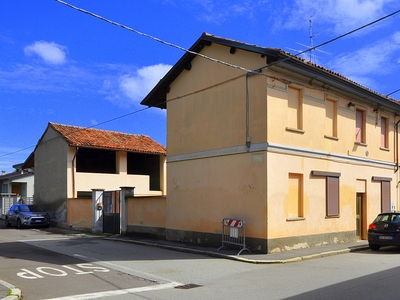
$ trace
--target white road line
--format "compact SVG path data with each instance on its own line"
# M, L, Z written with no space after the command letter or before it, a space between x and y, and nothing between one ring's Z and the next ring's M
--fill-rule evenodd
M77 300L94 299L104 297L118 296L119 295L133 294L150 291L160 290L173 288L183 284L176 282L171 282L166 284L165 284L142 287L128 289L109 291L104 292L90 293L78 295L68 296L56 298L46 299L47 300Z
M15 288L15 286L7 282L0 279L0 284L4 286L9 289L11 289Z
M148 280L159 283L160 284L171 283L171 280L168 279L163 277L158 276L148 273L133 269L117 264L112 263L110 262L102 261L82 255L76 254L74 254L73 257L76 257L82 260L106 267L111 269L116 270L142 278ZM183 285L183 282L178 284Z

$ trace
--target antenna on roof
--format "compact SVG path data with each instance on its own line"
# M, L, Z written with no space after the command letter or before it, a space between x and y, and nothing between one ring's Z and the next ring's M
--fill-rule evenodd
M315 36L313 34L313 27L312 29L313 25L312 16L310 16L309 25L309 30L310 46L310 61L312 62L314 57L315 60L314 53L315 49L313 49L314 45L313 47L313 39Z
M326 30L318 34L314 34L313 31L313 23L312 16L310 16L309 23L309 37L310 43L311 44L307 45L297 42L296 43L309 49L309 59L310 61L315 63L317 59L317 57L315 53L316 51L321 52L327 54L332 54L318 49L312 49L314 48L314 44L313 41L316 36L325 32ZM307 58L306 57L305 51L301 50L294 49L292 48L287 48L289 49L297 52L302 53L303 58Z

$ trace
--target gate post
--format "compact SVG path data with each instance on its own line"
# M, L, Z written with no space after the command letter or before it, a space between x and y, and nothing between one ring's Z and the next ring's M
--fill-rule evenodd
M121 200L120 198L121 204L121 234L123 235L127 233L128 225L128 215L127 202L127 198L131 198L134 197L134 191L135 187L120 187L121 191Z
M92 232L95 233L101 233L103 232L103 228L102 207L102 201L104 189L92 189Z

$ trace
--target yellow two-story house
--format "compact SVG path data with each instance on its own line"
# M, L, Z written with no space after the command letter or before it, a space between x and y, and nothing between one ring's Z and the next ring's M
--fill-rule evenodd
M219 246L221 242L221 220L228 217L246 221L246 244L253 251L268 253L365 239L368 225L380 211L394 210L399 206L398 137L398 125L400 121L400 106L398 101L379 94L327 69L278 49L260 47L207 34L203 34L144 99L141 104L167 110L167 173L166 238L170 240L189 241Z

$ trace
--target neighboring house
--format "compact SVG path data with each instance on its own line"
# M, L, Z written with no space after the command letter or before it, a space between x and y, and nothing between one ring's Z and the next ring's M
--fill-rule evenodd
M366 239L367 225L382 211L393 209L399 206L398 173L400 107L399 102L379 94L327 69L278 49L260 47L203 33L189 50L203 54L203 58L187 51L140 104L167 110L167 170L166 239L171 240L188 241L221 246L221 220L226 217L244 220L246 224L246 243L254 252L272 252Z
M11 173L3 173L0 177L0 216L6 212L13 204L21 200L25 202L31 202L33 198L34 190L34 176L33 169L22 169L23 164L12 165L15 171Z
M145 135L129 134L97 129L49 123L44 133L40 139L34 151L35 183L34 203L42 206L53 215L58 225L66 225L67 219L67 200L74 198L91 198L93 189L118 190L122 187L134 187L135 195L148 196L161 196L166 194L165 174L165 147Z
M0 184L1 190L0 190L2 194L13 194L13 195L25 198L32 198L34 193L34 174L33 169L22 169L22 164L12 165L15 171L11 173L7 173L0 175Z

